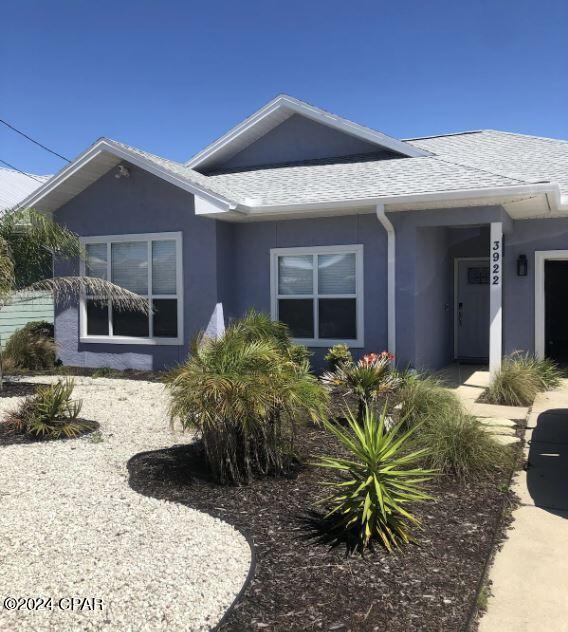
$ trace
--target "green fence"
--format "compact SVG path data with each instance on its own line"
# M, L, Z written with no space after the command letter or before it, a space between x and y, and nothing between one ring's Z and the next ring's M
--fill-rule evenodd
M10 304L5 305L0 308L0 339L3 347L13 331L21 328L28 322L41 320L51 322L54 320L54 313L53 300L51 294L47 292L40 292L36 293L31 293L13 300Z

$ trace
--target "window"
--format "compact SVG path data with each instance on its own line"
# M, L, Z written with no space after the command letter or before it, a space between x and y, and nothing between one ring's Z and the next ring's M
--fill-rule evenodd
M272 317L286 323L297 341L310 346L327 346L341 341L356 346L363 346L363 247L359 245L325 247L278 249L271 250L271 271Z
M181 233L162 233L158 234L147 234L83 238L82 242L86 251L86 259L83 265L82 274L105 279L147 298L151 306L151 312L148 316L140 312L114 309L111 302L102 303L93 296L85 295L81 301L81 342L100 342L120 344L183 344L182 323L183 306L181 252Z

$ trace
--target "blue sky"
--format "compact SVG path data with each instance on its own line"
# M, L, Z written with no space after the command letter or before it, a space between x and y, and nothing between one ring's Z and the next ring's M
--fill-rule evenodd
M480 128L494 128L568 139L568 2L564 0L355 0L295 1L253 0L204 2L164 0L3 0L0 46L0 116L65 156L74 157L100 136L108 136L175 160L184 160L282 91L363 124L401 138ZM0 158L33 173L53 173L65 164L0 125Z

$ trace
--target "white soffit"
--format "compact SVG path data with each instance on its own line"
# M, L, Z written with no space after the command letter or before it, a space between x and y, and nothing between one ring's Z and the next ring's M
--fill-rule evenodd
M411 145L382 133L358 124L306 103L289 95L280 95L274 99L197 154L187 162L186 166L194 169L211 166L222 160L227 160L247 147L294 114L300 115L337 130L409 157L430 156L430 152Z

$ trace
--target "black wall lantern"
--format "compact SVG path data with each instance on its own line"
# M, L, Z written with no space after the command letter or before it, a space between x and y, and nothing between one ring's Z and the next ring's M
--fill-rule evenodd
M526 255L522 254L517 257L517 275L520 277L526 277L528 270L528 263Z

